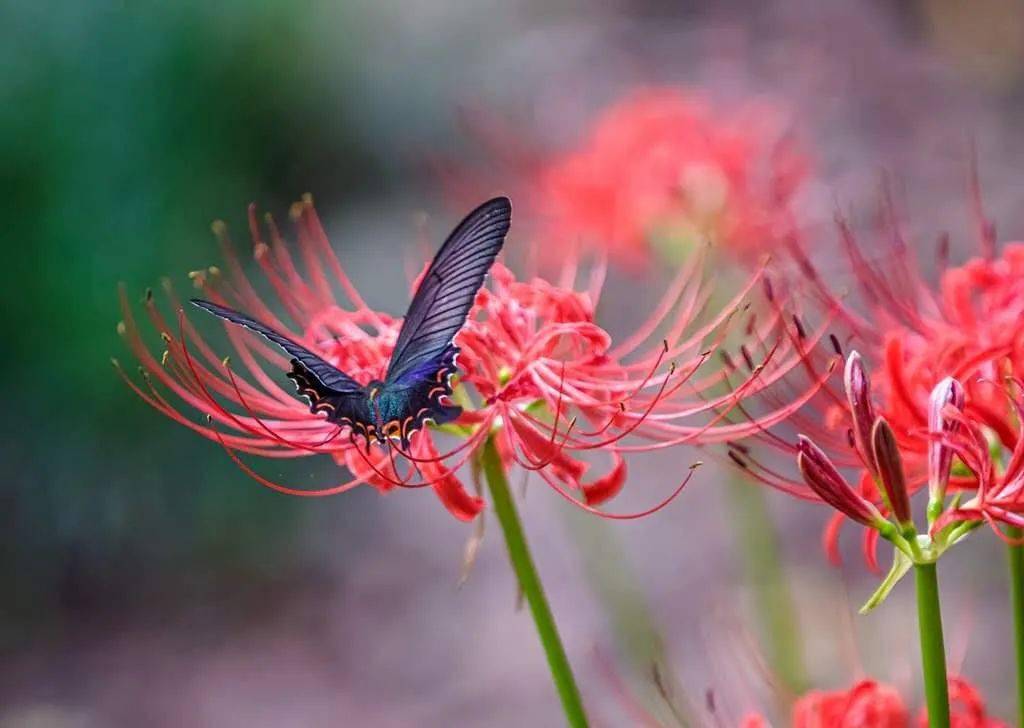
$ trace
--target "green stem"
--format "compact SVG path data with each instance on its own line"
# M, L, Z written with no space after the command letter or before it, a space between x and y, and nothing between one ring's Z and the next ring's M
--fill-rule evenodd
M796 612L780 553L780 546L763 489L739 478L730 478L728 488L733 515L737 523L746 582L754 589L755 611L759 632L765 643L771 665L791 694L798 695L806 688L802 648Z
M577 686L540 579L529 550L524 533L508 484L504 468L492 437L488 437L481 456L481 462L491 494L491 500L504 535L512 565L535 622L540 639L548 661L553 680L561 700L568 724L574 728L586 728L588 722Z
M950 719L945 654L936 566L935 562L915 564L915 574L920 642L925 693L930 728L950 728Z
M1010 545L1008 549L1009 557L1011 597L1011 608L1013 612L1015 649L1017 670L1016 675L1016 681L1018 701L1018 725L1024 726L1024 545ZM1012 538L1020 538L1022 534L1021 528L1011 527L1008 531L1008 535Z

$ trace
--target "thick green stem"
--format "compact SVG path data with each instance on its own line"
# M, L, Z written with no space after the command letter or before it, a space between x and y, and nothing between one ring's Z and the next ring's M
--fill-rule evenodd
M1010 573L1011 607L1013 613L1016 666L1016 681L1018 705L1018 725L1024 726L1024 545L1010 545L1008 549ZM1020 539L1022 532L1021 528L1011 527L1008 531L1008 535L1012 538Z
M524 533L508 484L503 465L492 438L487 439L480 460L490 489L492 503L504 535L512 565L535 622L540 639L548 661L553 680L561 700L568 724L573 728L586 728L588 722L577 686L540 579L529 550Z
M950 728L950 716L944 642L936 567L935 563L915 564L915 574L920 642L925 693L930 728Z
M763 489L739 478L730 478L728 490L734 518L741 541L740 545L746 581L754 590L755 612L759 632L765 643L771 665L791 694L800 694L806 686L802 647L797 617L786 574L782 564L779 543Z

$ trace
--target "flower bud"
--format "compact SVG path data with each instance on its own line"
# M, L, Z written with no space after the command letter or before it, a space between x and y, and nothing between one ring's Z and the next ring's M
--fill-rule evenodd
M873 505L854 490L842 476L825 453L806 437L801 434L798 438L798 466L805 482L821 499L856 522L869 526L877 526L884 520Z
M930 503L941 503L944 499L949 480L952 462L953 451L941 440L958 429L959 424L949 419L943 412L950 406L962 412L965 405L965 390L957 380L951 377L945 377L932 391L930 398L928 418L930 441L928 445L928 474Z
M900 525L912 524L909 499L902 462L896 437L891 427L884 418L878 417L872 429L872 450L885 499Z
M874 409L871 401L869 380L864 370L861 357L858 352L854 351L848 355L844 373L844 385L853 422L852 429L855 446L867 467L873 474L877 474L877 466L874 459L871 436L871 431L875 421Z

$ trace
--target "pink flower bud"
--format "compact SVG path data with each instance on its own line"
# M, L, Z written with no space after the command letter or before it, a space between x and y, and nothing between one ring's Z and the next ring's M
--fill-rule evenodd
M930 501L941 502L944 498L950 475L953 453L949 447L943 444L942 439L958 429L959 423L951 422L944 412L948 406L962 411L965 404L965 389L955 378L946 377L932 390L929 407L929 432L932 437L928 445L928 472Z
M877 474L877 466L874 460L871 436L871 432L875 419L874 409L871 401L869 380L864 370L861 357L858 352L854 351L848 355L844 373L844 385L853 422L852 430L855 445L868 469Z
M875 507L852 488L845 480L825 453L806 437L801 434L798 438L798 466L805 482L821 499L850 518L864 525L874 526L883 520Z

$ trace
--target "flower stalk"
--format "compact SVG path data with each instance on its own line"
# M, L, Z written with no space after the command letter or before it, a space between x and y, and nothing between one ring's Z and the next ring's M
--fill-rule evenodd
M586 728L588 722L578 688L540 579L532 558L520 520L509 488L505 471L493 437L487 438L480 456L481 465L490 490L493 506L504 536L513 568L534 620L568 724L573 728Z
M948 688L942 622L940 606L936 564L932 563L919 563L915 565L915 575L920 644L926 703L928 711L928 723L930 728L950 728L950 718Z

